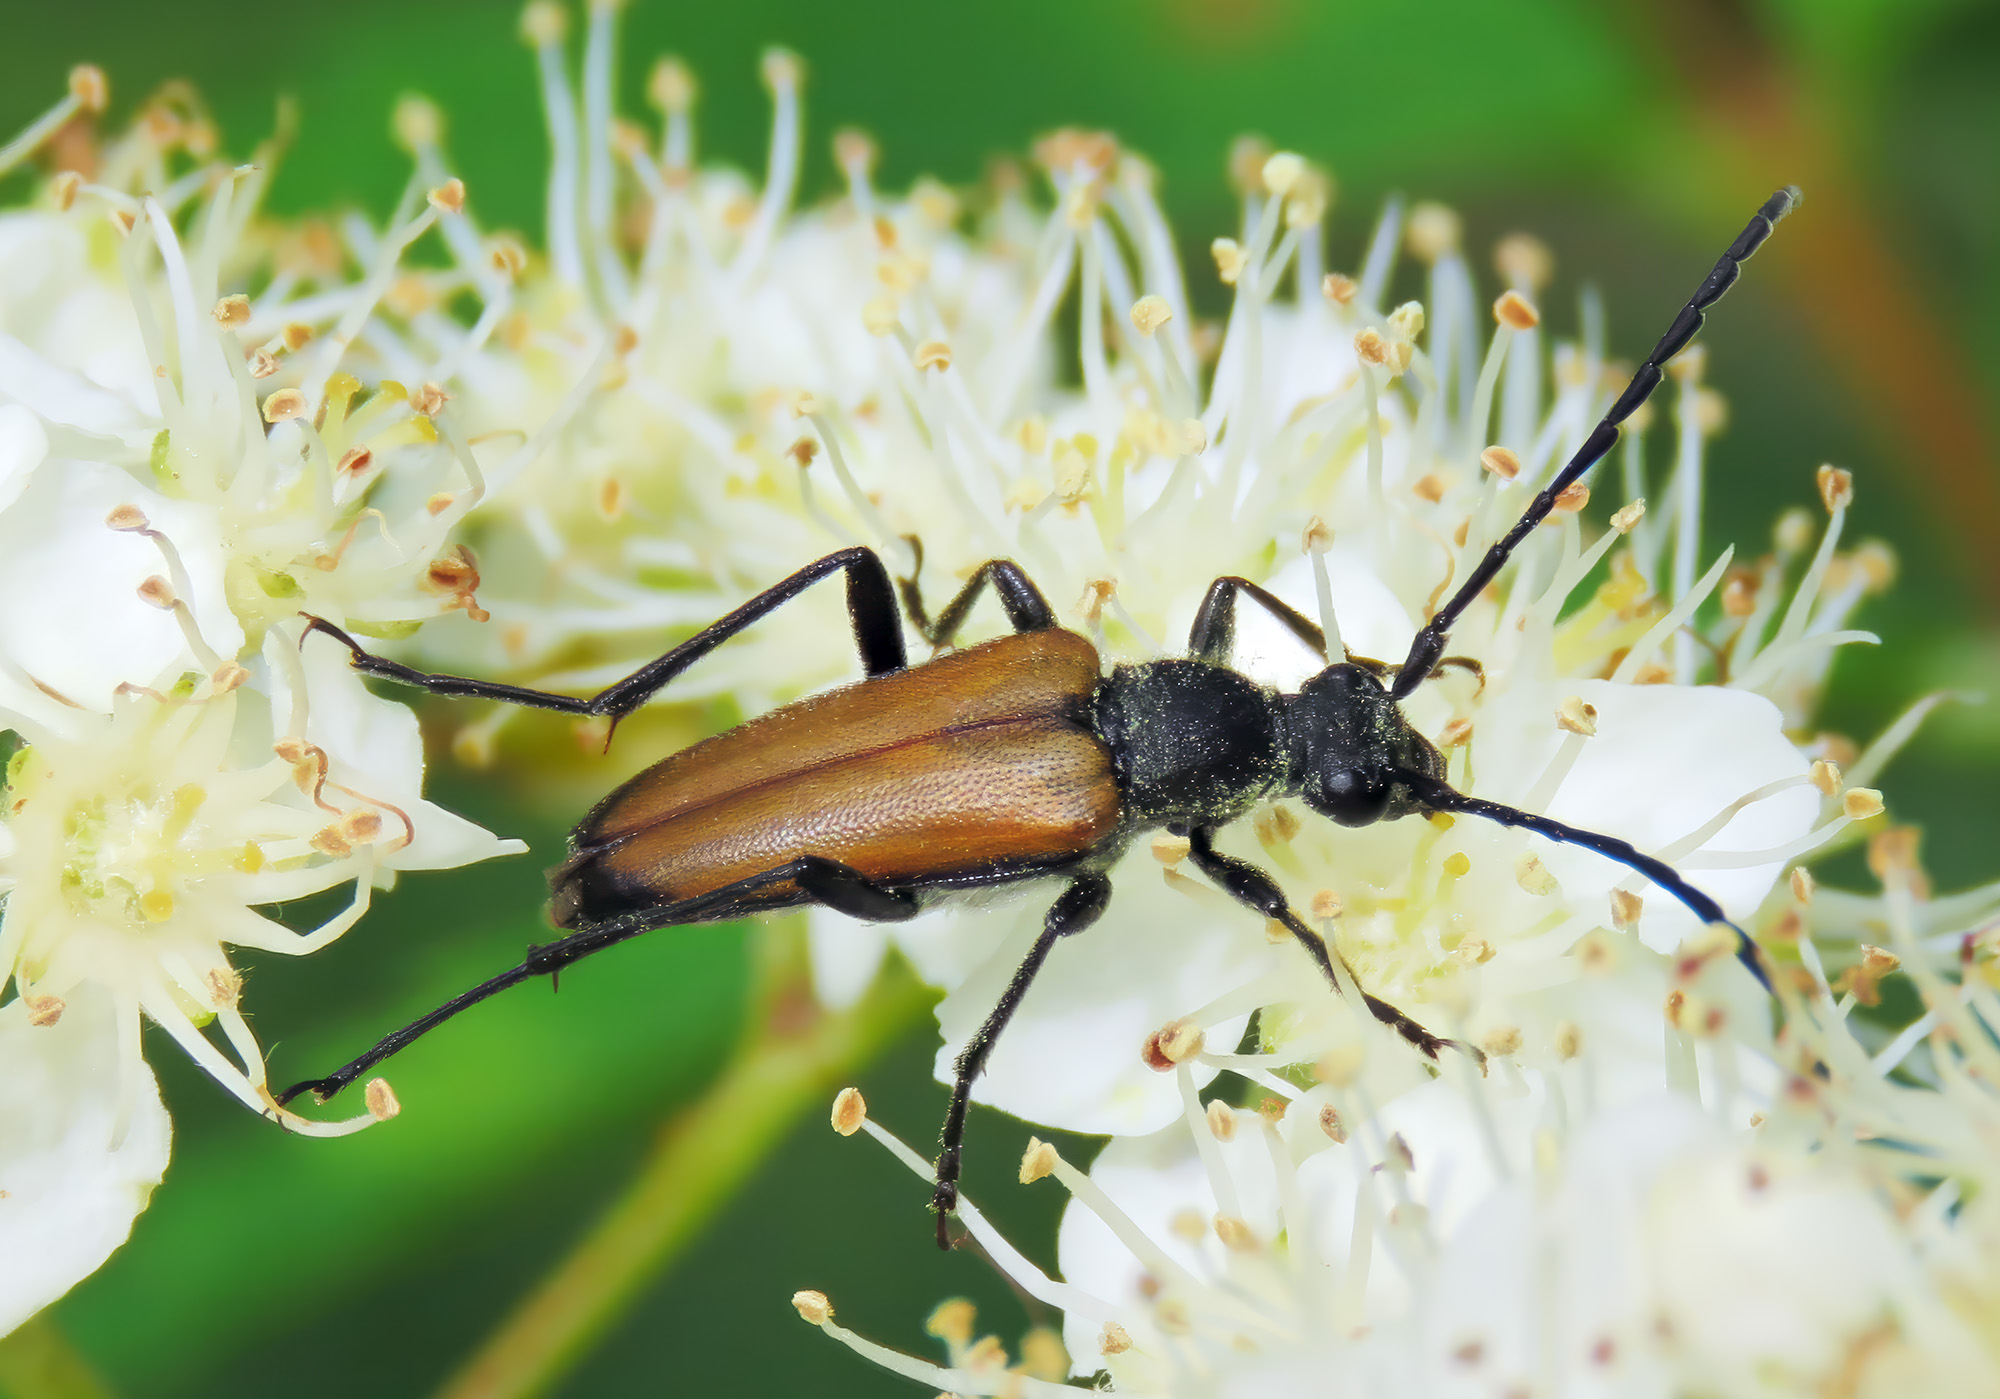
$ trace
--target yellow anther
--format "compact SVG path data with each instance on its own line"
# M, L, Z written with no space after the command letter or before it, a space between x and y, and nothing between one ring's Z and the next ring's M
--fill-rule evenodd
M1516 290L1509 290L1501 295L1493 304L1493 314L1496 321L1516 331L1525 331L1535 328L1539 323L1539 313L1536 307Z
M1021 1184L1030 1184L1053 1173L1059 1161L1059 1154L1053 1144L1031 1137L1020 1166L1019 1179Z
M1433 263L1460 245L1462 234L1462 221L1457 213L1445 205L1433 202L1417 204L1411 211L1406 238L1411 253L1425 263Z
M839 1092L834 1101L831 1112L831 1124L836 1133L845 1137L854 1135L861 1127L866 1119L866 1104L859 1090L853 1087L846 1087Z
M102 113L108 104L108 80L103 70L93 64L79 64L69 71L67 83L69 92L84 112L94 115Z
M1847 790L1842 796L1842 808L1845 815L1854 820L1868 819L1882 814L1886 808L1879 790L1857 786Z
M1559 888L1558 882L1537 856L1524 851L1516 860L1515 871L1517 883L1524 891L1537 896L1555 895Z
M1148 294L1135 301L1130 310L1131 322L1140 333L1149 336L1172 318L1172 310L1164 298L1155 294Z
M1221 281L1228 285L1235 285L1247 264L1247 255L1234 238L1220 237L1212 241L1211 252L1216 263Z
M295 387L276 390L266 398L262 406L262 415L268 424L305 416L307 404L304 393Z
M1569 732L1588 737L1596 734L1597 709L1577 696L1570 696L1561 701L1556 712L1557 726Z

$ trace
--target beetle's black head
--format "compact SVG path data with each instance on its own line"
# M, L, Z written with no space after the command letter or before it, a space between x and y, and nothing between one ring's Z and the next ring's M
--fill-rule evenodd
M1437 750L1410 726L1380 678L1367 667L1345 662L1330 666L1308 681L1285 705L1291 779L1307 807L1341 824L1356 827L1409 814L1420 809L1408 787L1396 775L1403 770L1443 779L1445 766Z

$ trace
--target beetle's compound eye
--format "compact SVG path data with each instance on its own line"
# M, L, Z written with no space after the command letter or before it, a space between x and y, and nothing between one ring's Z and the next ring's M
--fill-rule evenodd
M1354 767L1336 767L1316 773L1305 785L1302 796L1310 808L1342 825L1352 827L1366 826L1385 818L1391 799L1392 786L1385 776Z

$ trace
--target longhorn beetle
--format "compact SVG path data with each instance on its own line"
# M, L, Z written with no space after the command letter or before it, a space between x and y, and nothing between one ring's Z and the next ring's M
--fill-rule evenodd
M912 577L903 594L913 628L934 647L949 648L982 590L995 591L1014 633L909 666L892 578L873 549L849 547L810 564L601 693L587 700L481 680L427 674L368 653L339 627L312 617L307 628L345 643L362 673L440 694L491 699L618 721L720 644L819 581L841 572L864 680L785 706L660 761L604 798L572 833L569 856L551 872L551 920L569 934L392 1034L335 1073L291 1087L282 1102L309 1090L324 1100L426 1032L488 996L650 930L817 903L866 920L900 921L953 892L1046 877L1063 881L1036 941L996 1005L957 1059L932 1200L941 1247L955 1203L968 1095L1005 1026L1058 941L1092 925L1112 897L1107 871L1140 832L1161 828L1188 839L1190 861L1234 899L1290 930L1338 991L1333 952L1295 913L1270 875L1213 847L1217 829L1271 798L1297 796L1311 809L1350 828L1421 813L1465 813L1590 849L1645 875L1709 923L1728 923L1720 906L1663 863L1624 841L1454 790L1439 751L1407 723L1398 703L1441 668L1451 627L1569 487L1602 458L1750 257L1800 198L1790 186L1771 196L1721 257L1589 437L1416 636L1401 666L1329 654L1322 628L1259 586L1238 576L1216 579L1193 620L1188 657L1117 666L1106 676L1091 642L1057 626L1048 601L1014 562L989 560L932 622ZM1291 696L1259 685L1229 667L1237 604L1247 598L1330 662ZM1382 999L1363 992L1367 1009L1431 1058L1448 1043ZM1741 959L1764 982L1750 939L1736 928Z

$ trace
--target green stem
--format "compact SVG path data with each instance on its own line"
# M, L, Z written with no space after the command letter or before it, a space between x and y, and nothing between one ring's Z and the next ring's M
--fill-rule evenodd
M797 929L769 929L754 1026L732 1060L703 1096L669 1123L634 1179L558 1266L544 1278L444 1385L440 1399L522 1399L547 1392L622 1318L643 1288L682 1252L738 1191L804 1112L830 1098L856 1071L922 1020L935 998L894 958L868 994L848 1011L828 1014L816 1008L806 983Z
M35 1317L0 1340L0 1395L10 1399L111 1399L113 1392L62 1332L46 1315Z

